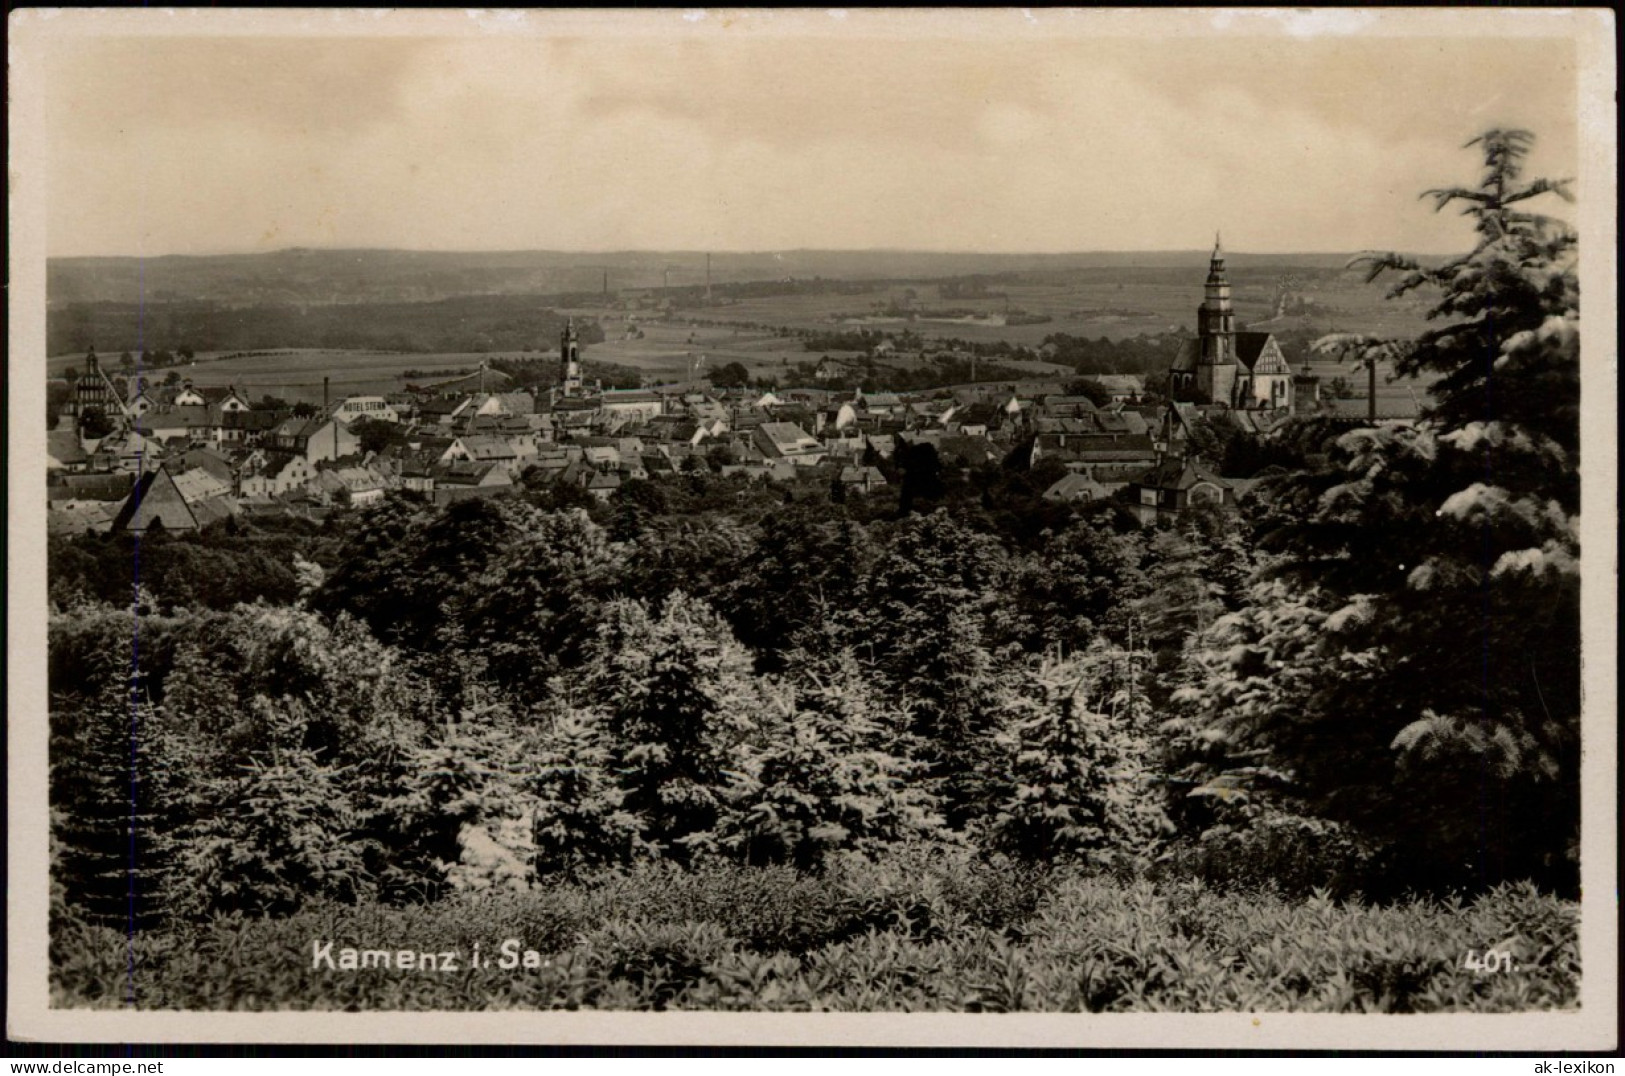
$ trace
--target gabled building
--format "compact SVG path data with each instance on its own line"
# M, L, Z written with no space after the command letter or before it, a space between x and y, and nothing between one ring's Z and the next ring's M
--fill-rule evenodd
M837 479L845 489L866 494L887 485L885 477L876 467L854 464L841 467Z
M289 412L230 408L221 405L219 432L220 440L227 445L255 446L259 444L283 421L291 416Z
M168 469L177 474L199 469L204 470L230 489L236 483L236 472L230 459L208 448L196 447L170 457L166 462Z
M167 442L181 441L190 444L217 444L222 440L223 430L222 419L219 412L205 405L179 405L170 407L159 407L142 414L136 425L144 435L158 441Z
M52 430L47 433L47 470L82 470L89 464L91 456L84 451L78 434L71 430Z
M400 422L400 417L392 405L382 396L367 396L359 395L346 397L331 409L330 417L346 425L361 418L396 423Z
M281 497L306 486L316 475L315 469L304 456L288 452L269 451L261 459L246 466L239 479L239 488L244 498L270 498Z
M769 459L785 459L800 465L811 465L820 462L826 453L824 446L815 438L794 424L783 422L767 422L757 427L753 435L753 443Z
M1042 495L1045 500L1069 503L1087 503L1104 501L1113 491L1084 473L1070 472L1050 486Z
M611 390L603 391L598 398L598 409L606 419L617 422L646 422L661 414L664 406L659 394L646 390Z
M1216 239L1206 283L1204 301L1198 309L1198 336L1182 342L1170 369L1170 389L1176 400L1194 400L1219 404L1235 409L1294 409L1294 377L1272 333L1238 331L1222 248Z
M456 438L441 455L442 462L469 461L484 463L498 463L511 468L519 458L519 454L511 443L505 438L493 436L476 435Z
M69 406L73 416L76 430L82 431L87 417L99 413L117 429L127 427L130 417L123 400L123 395L101 367L99 359L92 346L85 357L85 369L73 387L73 397Z
M201 391L195 388L190 379L185 379L182 384L174 394L170 402L177 408L198 407L207 407L208 401Z
M1130 483L1131 511L1143 525L1175 518L1188 507L1206 505L1221 507L1232 506L1235 502L1234 487L1205 466L1197 456L1165 457Z
M196 469L177 475L170 472L167 467L161 467L143 476L136 484L129 498L112 521L111 528L114 532L126 531L143 534L158 526L167 531L197 531L212 523L236 514L238 507L229 487L204 470Z
M309 419L289 418L278 425L270 435L271 448L304 456L309 463L328 462L358 453L360 439L346 425L331 418L318 415Z
M161 443L151 441L135 428L116 432L98 442L91 454L91 469L100 472L117 471L138 474L155 469L161 462L165 454Z
M1107 391L1113 404L1130 404L1139 402L1145 392L1143 379L1136 375L1099 375L1092 378Z
M435 504L441 505L474 497L487 497L507 492L513 488L512 477L507 467L494 463L482 463L474 461L457 461L450 463L436 464L433 470L430 494Z
M469 396L438 396L421 400L417 407L419 421L448 427L454 424L458 415L469 407Z

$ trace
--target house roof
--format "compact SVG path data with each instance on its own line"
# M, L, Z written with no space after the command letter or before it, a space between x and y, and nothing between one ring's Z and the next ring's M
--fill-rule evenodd
M258 431L271 430L290 417L289 413L284 411L253 410L225 411L220 414L220 425L226 429L239 429L247 431Z
M1043 498L1053 500L1102 499L1110 493L1108 489L1087 475L1074 472L1064 476L1051 485L1043 494Z
M220 413L217 409L202 405L187 405L156 409L148 412L140 419L142 425L154 430L207 428L220 425Z
M599 400L601 406L660 403L661 398L657 393L646 390L619 390L612 389L601 392Z
M47 435L47 445L48 465L64 466L82 463L89 458L83 450L76 432L72 430L50 431Z
M52 501L64 500L81 501L118 501L124 499L132 489L134 476L128 473L112 473L108 474L68 474L53 476L48 485L48 498Z
M1289 369L1280 354L1278 348L1268 348L1274 337L1271 333L1242 331L1235 334L1236 349L1238 360L1256 374L1281 374L1288 373ZM1261 358L1265 359L1263 365L1258 365ZM1265 358L1267 348L1269 357Z
M273 478L279 476L286 467L296 459L304 458L292 453L278 452L269 452L266 457L266 461L261 471L263 475Z
M517 454L510 442L503 438L488 436L475 435L460 438L459 442L474 460L503 460L515 458Z
M879 485L887 484L883 474L875 467L871 466L849 465L841 468L839 474L840 481L847 483L859 483Z
M434 475L437 483L460 485L503 484L501 479L507 473L498 463L490 462L459 460L436 465Z
M1199 482L1209 482L1225 489L1234 489L1232 485L1212 472L1195 457L1166 457L1136 479L1136 484L1144 487L1171 490L1188 490Z
M106 530L109 523L117 515L119 508L117 504L95 500L56 501L50 504L46 517L48 534L73 534Z
M469 396L457 396L451 397L441 396L424 399L418 403L417 408L420 415L431 416L452 415L469 403Z
M901 405L902 401L900 396L894 393L880 392L876 393L859 393L854 400L867 408L884 407L897 407Z
M1041 401L1041 405L1044 409L1052 411L1094 411L1098 408L1089 397L1078 395L1052 395L1046 397Z
M1170 366L1171 373L1194 373L1200 353L1200 339L1193 337L1181 339Z
M234 469L229 459L208 449L199 448L190 450L173 458L169 465L172 470L182 472L197 469L204 470L221 482L228 485L232 481Z
M813 451L821 448L820 443L794 423L780 422L766 422L757 427L757 431L769 440L773 447L782 452L802 452Z
M237 506L225 485L204 470L194 470L173 476L164 466L143 476L113 521L112 529L144 531L159 521L166 529L177 530L197 529L236 513Z

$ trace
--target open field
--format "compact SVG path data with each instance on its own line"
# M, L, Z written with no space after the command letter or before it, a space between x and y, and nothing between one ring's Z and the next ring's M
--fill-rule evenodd
M481 361L497 357L537 357L539 352L463 353L400 353L329 349L280 349L272 352L226 357L204 353L197 356L194 364L168 367L143 373L151 383L161 382L172 370L200 387L234 386L254 399L267 394L295 402L320 402L324 377L329 378L332 396L400 392L408 381L425 384L448 379L452 375L406 378L407 371L474 371ZM83 355L54 356L48 362L49 375L57 378L68 365L83 369ZM104 364L111 374L120 374L114 356L104 356Z
M584 359L635 369L654 382L679 381L737 361L754 376L784 381L791 366L818 358L792 333L867 330L920 335L928 345L1005 342L1037 348L1051 334L1119 340L1193 326L1205 276L1203 258L1189 264L1047 269L976 278L985 294L962 298L964 278L882 282L848 293L820 289L775 295L731 295L724 283L711 304L677 308L669 316L576 297L575 304L553 308L552 317L568 314L601 322L607 340L583 348ZM474 370L482 358L551 355L550 351L499 348L481 351L401 351L325 348L280 348L269 338L246 355L199 354L196 364L178 369L201 386L233 384L255 396L268 393L292 400L320 400L323 376L331 378L330 391L340 394L399 392L409 370ZM1403 337L1423 329L1426 300L1387 301L1381 284L1366 285L1356 271L1285 264L1230 270L1239 322L1251 328L1298 334L1347 331ZM531 317L546 297L486 299L492 318ZM1363 396L1364 379L1351 367L1318 360L1313 366L1325 381L1345 376ZM51 377L83 361L83 352L56 355L46 362ZM1034 377L1065 377L1069 368L1034 362L1025 366ZM1049 317L1040 324L1004 324L1007 311ZM1381 382L1379 396L1409 397L1410 387ZM282 315L262 310L267 337ZM1277 316L1283 296L1296 304L1294 314ZM464 308L454 305L444 311L451 318ZM103 359L116 371L114 354Z
M172 369L201 387L234 386L254 398L269 394L293 402L321 402L324 376L330 378L329 391L334 396L399 392L408 383L431 384L453 375L407 378L406 371L474 371L481 360L497 356L474 353L397 354L359 351L289 349L270 354L226 358L200 355L196 364L150 372L151 381L159 381ZM740 362L756 377L771 377L784 382L786 370L792 365L816 359L820 354L801 349L799 341L724 327L644 323L644 339L614 339L582 349L587 363L606 362L637 369L654 382L676 382L687 377L689 354L706 356L697 377L728 363ZM1320 377L1324 388L1337 376L1346 379L1361 398L1367 389L1364 372L1353 365L1315 358L1309 370ZM1389 382L1391 370L1384 368L1378 374L1378 398L1409 399L1413 393L1425 402L1424 385L1407 381ZM1073 375L1069 368L1051 363L1000 360L1000 364L1025 369L1036 378L1065 378ZM49 359L50 376L59 377L67 366L83 367L83 356L66 355ZM552 352L499 352L505 358L553 358ZM833 351L834 357L857 357L857 353Z
M1053 333L1117 340L1193 326L1205 276L1205 264L1195 264L1187 270L1123 268L1022 275L990 282L989 290L1002 294L984 298L940 298L937 282L881 284L862 294L785 295L746 299L682 313L694 319L769 324L802 329L873 328L895 332L908 328L928 338L990 342L998 340L1035 347ZM1411 336L1422 328L1425 305L1421 300L1388 301L1380 284L1366 285L1358 273L1333 271L1291 273L1264 268L1230 273L1239 322L1265 330L1308 329ZM1275 318L1277 300L1283 291L1316 305L1313 315ZM931 318L929 313L952 308L984 315L988 322L977 324ZM1006 309L1051 317L1049 322L1026 325L998 324ZM913 322L883 311L909 308L921 312Z

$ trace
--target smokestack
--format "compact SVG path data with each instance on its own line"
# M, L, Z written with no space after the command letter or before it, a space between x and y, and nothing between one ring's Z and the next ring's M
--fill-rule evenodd
M711 298L711 256L708 252L706 256L705 281L705 297L708 302Z

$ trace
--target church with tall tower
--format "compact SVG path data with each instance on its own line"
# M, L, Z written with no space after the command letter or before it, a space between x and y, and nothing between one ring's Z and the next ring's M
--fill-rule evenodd
M1237 410L1293 410L1294 377L1278 344L1271 333L1238 331L1221 243L1217 235L1204 288L1204 299L1198 310L1197 338L1183 341L1170 369L1170 389L1175 401L1219 404Z
M583 381L578 334L571 319L567 319L566 326L561 334L560 377L560 394L565 397L577 397L582 395Z

